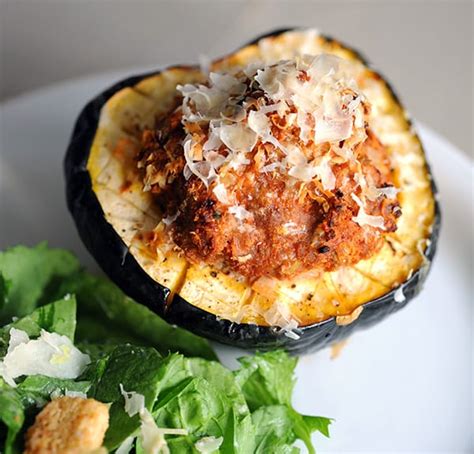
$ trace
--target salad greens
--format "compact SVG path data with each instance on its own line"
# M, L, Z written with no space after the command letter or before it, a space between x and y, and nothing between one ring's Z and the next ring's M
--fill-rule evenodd
M165 436L170 453L198 453L206 443L217 448L214 452L226 454L267 453L300 453L294 442L302 439L310 453L315 453L310 436L315 431L328 437L329 418L301 415L291 405L296 358L291 358L282 350L240 358L240 368L233 372L221 365L207 341L181 329L169 325L146 308L136 303L105 278L93 276L82 269L76 258L67 251L50 249L44 243L32 248L19 246L0 253L0 320L4 326L0 330L0 451L9 454L21 452L24 432L34 422L34 417L48 401L61 395L84 395L110 404L110 421L103 445L112 452L126 442L131 443L133 452L148 454L140 434L143 422L142 414L131 415L126 409L124 392L144 396L144 406L159 428L184 429L178 434ZM78 378L57 378L35 375L17 378L11 387L2 378L2 361L10 350L12 328L23 331L32 339L45 331L67 336L78 349L90 356L90 362Z
M49 289L54 286L64 277L72 274L80 269L80 265L77 259L68 251L57 249L49 249L44 242L34 248L28 248L24 246L19 246L10 249L0 254L0 271L3 283L3 289L0 293L0 323L4 324L14 317L21 317L30 313L39 305L49 299Z

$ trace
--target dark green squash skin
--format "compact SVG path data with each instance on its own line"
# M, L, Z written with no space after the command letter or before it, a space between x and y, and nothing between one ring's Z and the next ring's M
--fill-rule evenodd
M157 71L128 78L114 85L100 94L88 103L78 117L64 161L67 203L75 222L82 241L104 271L127 295L149 308L171 324L175 324L189 330L198 335L237 347L248 349L267 350L280 347L296 354L307 353L324 347L329 344L347 337L356 330L371 326L404 307L419 293L426 278L435 253L440 228L441 216L435 183L431 181L433 193L435 197L435 217L429 244L425 252L427 264L411 276L403 285L403 292L406 299L400 303L394 301L395 290L364 304L364 308L357 320L348 325L342 326L336 324L335 317L297 330L300 338L296 340L288 337L277 328L230 322L193 306L178 295L173 298L173 302L167 307L165 303L170 290L153 280L139 265L115 230L106 220L101 206L93 190L90 176L87 170L87 163L92 143L95 135L102 106L117 92L126 87L133 86L143 79L158 73ZM292 29L282 29L259 37L248 44L253 44L262 38L281 34ZM354 51L366 64L366 60Z

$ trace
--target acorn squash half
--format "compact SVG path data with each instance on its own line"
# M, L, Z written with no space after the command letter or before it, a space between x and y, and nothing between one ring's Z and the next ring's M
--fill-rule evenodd
M328 53L352 61L358 73L360 87L372 105L371 120L373 129L388 150L395 167L395 181L400 190L398 197L402 212L396 232L385 234L383 247L375 255L352 266L313 276L306 274L292 279L273 282L272 296L251 287L242 277L211 266L194 265L173 251L151 253L137 240L155 228L162 216L154 204L150 194L143 191L142 182L130 175L142 130L153 126L157 116L169 109L176 97L176 85L202 81L204 76L197 66L178 66L129 78L114 85L89 102L78 118L65 159L67 202L83 242L109 277L128 295L148 307L166 320L205 337L235 346L262 350L280 347L298 353L314 350L347 336L358 328L372 325L405 306L420 291L435 253L440 224L440 215L435 186L419 139L407 114L389 85L358 53L337 41L308 31L280 30L259 38L231 54L212 63L212 71L223 71L236 66L247 66L251 61L288 59L299 53L315 54ZM290 333L268 323L256 307L268 309L273 304L283 304L299 322L298 330Z

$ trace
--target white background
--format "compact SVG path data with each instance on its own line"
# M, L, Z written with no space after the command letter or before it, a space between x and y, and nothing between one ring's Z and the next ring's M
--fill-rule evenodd
M165 1L151 0L0 0L1 40L2 45L0 99L10 97L29 89L62 80L106 70L142 66L195 62L199 54L217 56L229 52L257 35L282 26L311 26L342 40L360 50L392 81L412 115L445 136L453 143L472 156L472 1L398 0L328 0L324 1L206 0Z

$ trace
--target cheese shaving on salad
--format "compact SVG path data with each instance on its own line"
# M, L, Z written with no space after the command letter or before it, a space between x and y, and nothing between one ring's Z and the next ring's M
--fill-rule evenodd
M42 330L38 339L30 339L26 332L12 327L10 331L10 338L7 353L0 363L0 375L11 387L16 387L15 378L25 375L42 375L54 378L67 378L76 379L90 362L90 357L76 348L68 337Z
M122 384L119 384L120 391L125 400L124 409L127 414L132 417L138 414L140 418L140 433L142 448L146 454L169 454L169 449L164 435L188 435L188 430L176 428L159 428L150 412L145 406L145 399L144 395L133 391L129 392L125 390ZM131 449L133 442L133 437L127 437L117 451L121 454L127 454Z
M207 437L204 437L197 441L194 445L198 452L202 454L210 454L215 452L219 449L223 442L223 437L216 437L211 436Z

